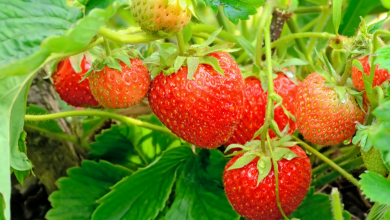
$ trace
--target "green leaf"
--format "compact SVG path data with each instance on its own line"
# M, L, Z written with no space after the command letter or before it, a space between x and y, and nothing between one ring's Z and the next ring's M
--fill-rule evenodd
M132 172L124 167L112 165L111 163L105 161L101 161L98 163L86 160L82 162L81 167L72 168L68 170L68 177L60 178L57 182L59 189L50 195L49 200L51 203L53 208L45 215L48 220L66 220L70 219L89 220L95 210L98 206L97 200L109 192L110 192L110 188L122 179L132 174Z
M84 2L86 2L86 4L83 4L86 6L85 13L88 14L95 8L105 9L106 8L115 2L117 0L103 0L105 1L99 0L89 0ZM124 3L122 4L127 4L129 3L124 0L119 0L117 1Z
M29 57L39 51L41 42L47 37L53 35L61 35L75 23L79 19L83 16L82 12L76 8L67 8L65 1L47 0L43 0L38 2L25 0L26 1L13 1L1 0L0 3L2 6L0 10L1 17L0 24L3 33L0 37L0 66L4 66L21 59ZM52 19L53 16L60 18L58 19ZM24 72L24 74L31 72L32 71Z
M381 220L390 219L390 206L382 204L376 203L372 208L369 213L366 219L367 220Z
M377 59L375 60L375 64L378 64L380 67L381 68L388 70L390 70L390 63L388 62L390 58L390 47L382 47L376 51L377 55Z
M197 219L210 220L220 219L229 220L235 220L239 218L238 214L233 210L226 197L224 190L212 180L215 176L213 170L217 169L218 178L222 183L222 174L226 161L221 153L216 150L201 150L197 156L193 155L181 166L177 182L176 191L176 197L172 205L165 218L167 220L199 220ZM214 166L216 168L210 168Z
M382 29L383 25L388 18L387 16L384 20L383 18L382 20L372 24L368 27L368 33L370 34L374 34L375 31L378 30Z
M256 60L255 55L255 48L248 40L244 38L239 36L235 36L240 45L244 48L245 52L246 52L253 62L257 61Z
M258 156L252 152L246 152L246 153L235 161L233 165L230 166L227 170L237 169L241 168L245 166L254 160Z
M6 207L6 204L4 196L1 192L0 195L0 220L6 220L6 218L4 214L5 211L4 211Z
M390 114L388 114L390 111L390 101L388 101L384 103L374 110L373 114L377 117L381 119L386 121L390 121Z
M380 125L379 130L374 133L373 138L373 145L377 148L381 150L388 150L388 146L390 146L390 139L388 138L390 134L390 124L389 122L385 122Z
M189 80L193 80L193 77L198 68L198 66L200 62L200 58L198 57L188 57L187 60L188 68L188 72L187 79Z
M127 126L124 124L119 125L111 127L109 130L105 130L102 134L96 136L96 142L89 144L92 150L87 156L92 159L97 159L106 160L114 164L117 164L128 167L134 171L140 167L143 167L147 165L146 159L141 157L138 153L134 145L135 139L134 137L136 132L132 127Z
M106 118L97 117L93 117L91 118L87 118L82 121L82 129L83 131L82 138L86 138L89 136L87 135L92 135L95 130L100 126L103 124L106 119Z
M143 167L151 163L167 149L177 147L182 145L180 139L148 129L137 126L122 124L118 126L114 126L110 129L105 131L100 135L96 136L96 141L89 146L93 149L88 155L91 159L102 159L107 160L115 164L119 164L127 167L133 170ZM147 122L161 126L163 126L154 114L150 116L145 116L139 119Z
M23 182L27 177L30 172L30 170L33 171L31 170L33 169L25 170L16 170L11 167L11 172L13 172L18 181L23 185ZM25 131L21 131L23 132L21 133L18 141L18 145L20 152L26 154L27 156L27 147L25 141L27 134Z
M338 34L338 32L340 24L342 13L342 0L333 0L333 24L335 29L335 33Z
M359 182L360 183L363 194L373 202L378 202L382 204L390 205L390 197L388 196L390 193L390 181L378 174L373 172L367 171L367 172L361 175L360 178L361 178Z
M210 6L214 13L217 13L218 9L218 5L223 7L225 16L232 22L237 25L240 19L241 20L247 20L249 19L249 15L253 15L257 13L256 8L259 7L265 3L265 0L203 0L206 4L206 5Z
M142 168L132 175L124 179L112 187L112 191L97 201L101 203L93 214L92 218L93 220L104 219L129 219L146 220L153 219L158 215L159 211L163 209L170 194L173 183L176 177L176 170L179 165L190 158L193 154L190 148L186 147L179 147L164 152L160 158L146 168Z
M381 1L379 0L363 0L357 1L353 0L349 0L349 3L347 8L343 10L345 12L339 29L339 34L341 35L350 37L354 35L358 28L360 23L360 17L364 17L365 16L371 11L379 6L381 6Z
M281 68L282 68L286 67L291 66L308 65L310 63L306 61L301 59L295 58L292 58L284 60L282 64L281 63Z
M258 177L257 186L259 186L259 184L269 173L272 167L272 165L271 158L268 156L263 156L258 160L257 167L258 173Z
M79 50L88 45L109 14L102 10L95 10L75 24L74 22L83 15L78 8L68 8L64 1L44 0L39 2L33 1L15 1L11 2L2 0L0 3L5 6L0 9L1 22L2 27L7 27L1 30L8 34L0 36L0 63L0 129L2 133L0 137L1 148L0 159L0 191L4 196L6 203L5 217L9 220L10 179L10 166L17 170L26 170L31 168L31 164L28 160L25 154L20 152L17 145L17 138L22 130L24 119L27 89L35 72L42 67L47 57L53 53L58 53L62 54ZM14 24L17 20L20 24ZM71 29L65 33L67 28Z
M314 194L314 187L310 187L308 192L302 203L300 205L289 217L290 218L296 218L304 220L320 219L321 220L333 220L332 208L331 207L330 198L329 196L325 194L319 193ZM344 216L348 215L348 211L343 211L343 216Z
M188 25L184 27L182 31L183 33L184 42L188 43L191 39L193 35L192 30L191 24L188 24Z
M382 150L381 152L380 150L382 161L383 159L384 164L389 171L390 169L390 151L388 151Z

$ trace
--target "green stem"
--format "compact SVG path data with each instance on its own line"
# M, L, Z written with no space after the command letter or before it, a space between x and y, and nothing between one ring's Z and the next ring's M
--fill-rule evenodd
M185 44L184 40L183 33L184 32L180 31L176 33L176 36L180 52L180 55L183 56L185 52Z
M48 134L46 135L51 136L59 139L63 139L79 145L80 144L76 138L72 136L67 134L61 133L52 132L48 130L39 128L40 127L33 126L26 124L24 126L25 128L35 130L40 132L43 133Z
M377 92L378 96L378 104L382 104L384 101L384 93L381 87L379 86L377 86L372 89Z
M210 34L206 33L193 33L193 36L205 39L208 39L210 36ZM214 43L223 43L225 42L217 38L215 38Z
M261 145L264 150L265 148L265 139L269 129L271 117L272 117L272 107L274 104L273 99L272 101L271 95L276 92L274 92L273 81L272 66L272 62L271 41L270 33L269 26L270 28L271 19L267 20L267 24L264 28L265 45L266 53L266 67L268 82L268 94L267 99L266 114L264 124L262 128L261 139Z
M309 63L313 64L313 61L309 52L308 51L304 42L301 38L298 38L295 40L300 51L304 54L306 58ZM289 28L292 34L293 33L299 33L299 30L297 25L294 19L292 18L290 18L287 22ZM309 68L311 72L314 72L314 68L312 68L309 64Z
M301 38L327 38L329 39L337 36L335 34L316 32L305 32L303 33L296 33L288 35L277 40L273 42L272 41L271 48L272 48L276 47L286 42L287 42ZM265 48L263 48L262 51L263 53L265 50Z
M274 168L275 178L275 185L276 197L277 203L279 210L283 216L285 218L283 219L289 220L285 214L282 208L279 196L279 189L278 172L278 165L276 160L275 159L273 152L272 147L270 143L270 137L268 131L267 134L267 140L268 146L271 156Z
M218 28L211 26L200 24L192 26L192 29L193 33L206 33L211 34L216 31L218 30ZM236 43L236 44L240 45L234 36L224 30L223 30L219 33L218 37L224 40L224 41Z
M224 13L222 7L219 7L218 10L217 17L216 15L217 19L217 20L220 26L221 26L229 33L235 33L232 31L232 27L225 18Z
M332 9L330 8L326 10L319 16L319 20L316 26L313 31L314 32L321 32L323 29L325 25L325 24L329 18L329 16L332 11ZM317 41L317 39L310 39L310 40L307 47L308 51L313 51L315 45ZM336 36L337 35L333 36L336 37Z
M270 19L268 19L272 11L272 6L271 2L269 2L265 4L259 24L259 30L257 34L256 53L256 60L255 62L257 66L261 68L262 58L263 37L263 32L264 28L263 28L266 24L266 22ZM265 26L268 28L269 30L269 26Z
M337 189L338 188L332 188L331 195L331 201L332 205L333 215L334 220L343 220L342 211L342 205L340 201L340 197L339 192Z
M322 12L328 9L328 7L326 6L314 6L312 7L301 7L297 8L294 12L296 14L303 14L318 13Z
M339 157L335 159L332 160L339 165L340 165L340 163L347 161L356 156L360 153L360 148L356 146L354 146L352 150L343 156ZM325 163L318 166L312 170L312 175L314 176L320 174L326 170L330 168L331 167L327 164Z
M96 111L86 110L84 111L73 111L57 113L44 115L25 115L25 120L28 121L34 121L51 120L55 119L68 117L83 116L97 116L111 118L122 122L129 125L134 125L146 128L163 133L171 135L176 137L176 135L172 133L169 129L142 121L128 117L122 116L117 114L109 113L110 112Z
M106 38L116 42L133 44L136 43L142 43L154 41L161 39L163 39L168 37L171 35L161 35L145 34L129 35L121 34L117 32L110 30L109 29L104 27L100 27L98 34Z
M317 17L308 23L300 29L300 32L306 32L311 30L318 22L320 18L319 16Z
M306 143L301 140L297 137L296 136L292 136L293 138L294 139L300 143L300 145L310 152L317 156L318 158L322 160L335 170L345 177L346 179L359 188L360 188L359 182L354 177L339 166L331 160L323 155L319 152Z
M241 31L244 38L248 40L250 39L250 36L247 23L247 20L241 20Z
M338 86L344 86L346 83L348 79L351 75L352 67L352 60L348 60L343 74L339 81L337 83Z
M329 173L328 173L313 180L311 184L317 188L322 187L322 186L331 182L340 177L340 173L337 171L333 171ZM350 171L359 167L363 166L364 164L362 157L359 157L354 159L340 164L340 166L343 170L348 171Z
M371 67L369 79L369 85L368 83L365 83L365 87L368 99L369 99L371 107L370 105L370 112L371 112L368 119L367 124L371 124L374 118L374 115L372 114L378 105L378 101L377 98L373 92L372 88L368 88L370 83L371 86L373 84L373 80L375 75L375 70L376 68L375 61L377 58L377 56L372 56L370 65ZM376 30L373 35L373 49L371 53L374 54L376 53L380 46L379 41L378 39L380 35L384 34L390 36L390 31L380 30Z
M104 46L106 54L106 56L111 56L111 51L109 45L108 39L104 38Z
M62 54L55 53L51 55L50 56L47 60L50 61L54 59L56 59L66 57L72 56L86 51L104 42L103 36L97 39L97 40L90 44L86 47L76 51L68 53L60 53Z

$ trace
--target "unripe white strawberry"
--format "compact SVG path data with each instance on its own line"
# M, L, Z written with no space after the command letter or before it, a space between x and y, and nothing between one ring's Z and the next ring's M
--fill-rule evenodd
M142 30L148 33L155 33L161 30L167 33L175 33L179 31L186 26L189 22L191 18L191 12L187 6L184 8L181 7L178 0L174 1L173 3L169 4L168 0L133 0L132 2L131 11L135 20L140 26Z

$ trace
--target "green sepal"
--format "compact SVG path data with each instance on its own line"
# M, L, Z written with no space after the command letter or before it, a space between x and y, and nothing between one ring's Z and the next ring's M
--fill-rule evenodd
M225 149L224 153L226 153L230 150L236 148L248 150L250 149L242 145L238 144L231 144Z
M278 140L274 141L276 140L274 139L271 140L272 144L272 146L277 147L282 146L282 144L291 140L293 138L289 135L285 136L284 136Z
M73 69L74 69L76 73L80 73L82 71L81 64L82 60L84 57L84 53L82 53L69 57L69 60Z
M295 123L296 121L296 120L295 116L290 113L282 104L281 106L284 112L287 116L287 117L291 118Z
M348 93L354 97L358 104L361 110L366 113L363 107L363 99L362 95L364 94L364 91L359 92L354 89L353 89L349 87L345 87Z
M257 156L254 152L248 151L250 152L247 152L242 156L235 161L234 164L230 166L227 170L237 169L241 168L245 166L254 160Z
M339 97L342 103L346 103L346 92L347 92L344 86L336 86L334 89Z
M178 72L182 66L188 66L188 70L187 79L192 80L195 73L197 69L199 64L206 64L212 66L215 71L216 71L223 76L224 72L220 66L217 58L213 57L207 56L208 54L220 51L227 52L234 52L240 49L228 49L236 45L233 43L227 43L217 44L211 47L208 46L213 43L215 39L222 29L222 28L211 34L209 38L200 45L191 45L183 55L181 55L177 46L173 44L169 43L157 44L159 50L155 52L149 57L144 61L151 73L153 77L162 71L167 75Z
M189 57L187 58L188 72L187 79L192 80L195 72L196 72L197 69L199 64L200 64L200 58L198 57Z
M357 122L357 126L356 126L358 130L356 134L353 138L352 140L352 144L356 145L357 144L360 142L361 148L364 152L368 152L373 146L372 141L372 134L376 132L374 131L379 129L378 128L376 125L372 126L364 126L358 123Z
M317 66L316 64L315 69L315 70L317 73L325 78L327 82L332 82L335 80L332 80L332 79L328 72L326 72L321 66Z
M112 51L110 56L106 56L106 54L104 50L100 49L94 49L91 53L98 57L96 59L91 66L91 67L84 75L84 77L78 82L80 83L86 79L92 72L98 71L102 71L106 66L112 69L115 69L121 72L122 72L122 68L119 62L119 60L126 64L130 69L131 67L131 63L130 59L133 59L137 57L142 57L142 56L138 50L124 46L124 47L116 49Z
M282 159L292 160L293 159L297 157L298 157L293 151L288 148L284 147L275 147L273 151L274 157L274 158L276 161L280 161ZM293 146L297 144L295 142L295 144Z
M177 73L182 66L183 64L187 59L187 57L179 56L178 56L175 61L174 66L175 73Z
M283 136L282 133L279 128L275 120L273 119L272 119L270 124L270 128L274 131L277 136L281 137Z
M360 62L357 60L353 60L352 62L352 66L355 67L363 73L364 73L364 69L361 63L362 62Z
M267 156L264 156L260 157L257 164L258 176L257 186L259 186L259 183L267 176L271 170L272 166L271 157Z
M256 131L252 138L252 140L253 140L261 134L263 129L264 125L257 130L259 131Z

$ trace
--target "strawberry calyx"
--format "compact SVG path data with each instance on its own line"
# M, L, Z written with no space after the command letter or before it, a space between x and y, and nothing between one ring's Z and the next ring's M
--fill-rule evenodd
M357 128L357 132L355 136L353 137L352 142L355 145L359 143L360 142L361 149L365 152L367 152L373 147L372 142L372 137L379 128L379 125L375 124L370 126L365 126L359 123L357 123L356 128Z
M124 45L124 47L116 49L111 51L111 54L107 56L107 53L101 48L97 48L93 51L94 55L98 58L96 58L88 72L86 72L83 78L80 82L81 82L87 78L92 72L95 72L102 71L106 66L112 69L115 69L121 72L122 72L122 68L119 61L123 62L124 63L130 68L131 68L131 59L134 59L138 57L142 57L141 53L137 50Z
M226 148L225 153L233 149L237 148L241 150L225 156L228 157L244 154L234 162L227 170L238 169L244 167L255 159L259 158L257 165L257 168L259 173L258 177L257 186L268 175L271 170L272 166L272 154L276 162L277 162L283 159L290 160L298 157L293 151L288 148L297 145L297 142L291 142L292 136L285 136L280 139L276 138L269 140L272 148L272 153L267 149L261 149L261 140L253 140L243 145L237 144L231 144Z
M217 44L210 47L209 45L213 42L222 29L222 28L209 35L211 36L201 44L197 45L193 45L189 46L184 54L180 56L180 52L178 46L170 43L157 44L159 50L155 52L143 62L148 66L148 67L153 77L157 76L161 71L166 75L170 75L179 71L182 66L188 66L188 72L187 79L192 80L193 76L197 69L199 64L206 64L212 66L214 70L218 72L219 74L224 75L224 72L220 66L217 58L206 55L216 52L234 52L241 49L230 49L236 44L232 43L227 43Z
M324 83L325 87L329 89L333 89L337 94L340 100L343 104L347 102L346 94L347 95L348 94L355 98L356 101L361 109L365 112L364 108L363 107L363 99L362 94L363 96L364 91L360 92L356 90L356 89L353 85L351 77L350 79L349 77L344 85L338 85L338 83L340 79L340 77L332 66L325 54L323 53L319 54L316 50L320 63L324 64L325 68L319 65L314 66L317 73L325 78L325 82Z

